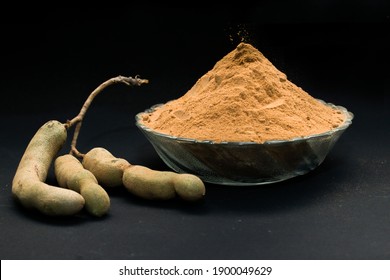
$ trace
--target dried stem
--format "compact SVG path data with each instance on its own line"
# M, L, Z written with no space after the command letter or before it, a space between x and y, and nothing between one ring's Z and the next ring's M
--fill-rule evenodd
M82 107L78 115L72 119L67 121L65 125L67 129L71 127L76 124L73 137L71 144L71 148L70 153L76 156L76 157L83 158L84 154L79 152L76 147L78 136L81 128L82 122L87 111L95 97L104 89L112 84L123 83L129 86L139 86L148 83L148 80L144 79L141 79L137 76L134 78L131 77L117 76L106 81L99 85L88 97Z

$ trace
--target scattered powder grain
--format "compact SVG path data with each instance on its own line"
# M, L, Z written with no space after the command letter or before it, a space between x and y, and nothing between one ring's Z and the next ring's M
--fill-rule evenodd
M264 55L251 45L246 43L240 43L236 48L216 63L212 69L200 78L186 94L175 100L170 101L148 114L143 115L142 122L147 126L156 131L174 136L201 140L226 141L249 141L261 143L268 140L286 140L325 132L340 126L345 120L345 116L342 111L328 106L316 99L287 79L286 75L277 69Z

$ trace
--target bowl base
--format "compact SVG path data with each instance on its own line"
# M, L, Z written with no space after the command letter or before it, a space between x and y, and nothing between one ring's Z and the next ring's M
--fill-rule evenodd
M245 182L227 181L218 181L206 179L204 179L200 177L204 182L218 185L235 186L251 186L268 185L273 184L284 181L285 181L291 178L274 180L272 181L251 182Z

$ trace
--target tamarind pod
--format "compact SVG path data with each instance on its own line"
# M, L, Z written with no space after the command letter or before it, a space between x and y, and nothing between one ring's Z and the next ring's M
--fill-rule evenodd
M202 181L194 175L188 174L179 174L168 171L156 171L140 165L133 165L124 170L123 179L123 184L129 192L135 195L146 199L157 200L166 200L174 198L176 194L183 199L193 201L197 200L203 197L205 193L205 187Z
M124 159L114 157L109 151L101 147L97 147L92 149L87 153L83 157L82 164L84 168L92 172L100 184L105 187L115 187L123 185L122 181L123 173L124 169L131 165L130 163Z
M86 170L78 159L72 155L66 154L56 158L54 165L55 174L58 182L61 187L68 188L80 193L85 200L85 208L92 215L100 217L104 215L109 211L110 205L110 199L106 191L99 185L97 180L93 174L90 171Z
M61 216L72 215L80 211L83 207L85 202L83 197L76 192L71 190L49 185L45 183L49 169L53 160L66 141L67 135L67 131L65 125L55 120L50 120L40 127L30 141L20 161L12 182L12 192L14 196L24 207L35 209L47 215L54 216Z

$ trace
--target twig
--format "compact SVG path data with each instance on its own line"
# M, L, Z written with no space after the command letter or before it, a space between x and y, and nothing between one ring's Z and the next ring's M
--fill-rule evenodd
M137 76L134 78L131 77L117 76L106 81L99 85L88 97L82 107L78 115L72 119L67 121L65 125L67 129L71 127L76 124L77 124L75 128L73 138L71 144L71 148L70 153L81 159L84 155L77 150L76 146L79 133L81 128L82 122L87 111L95 97L104 89L112 84L123 83L129 86L139 86L143 84L147 84L149 81L145 79L141 79Z

